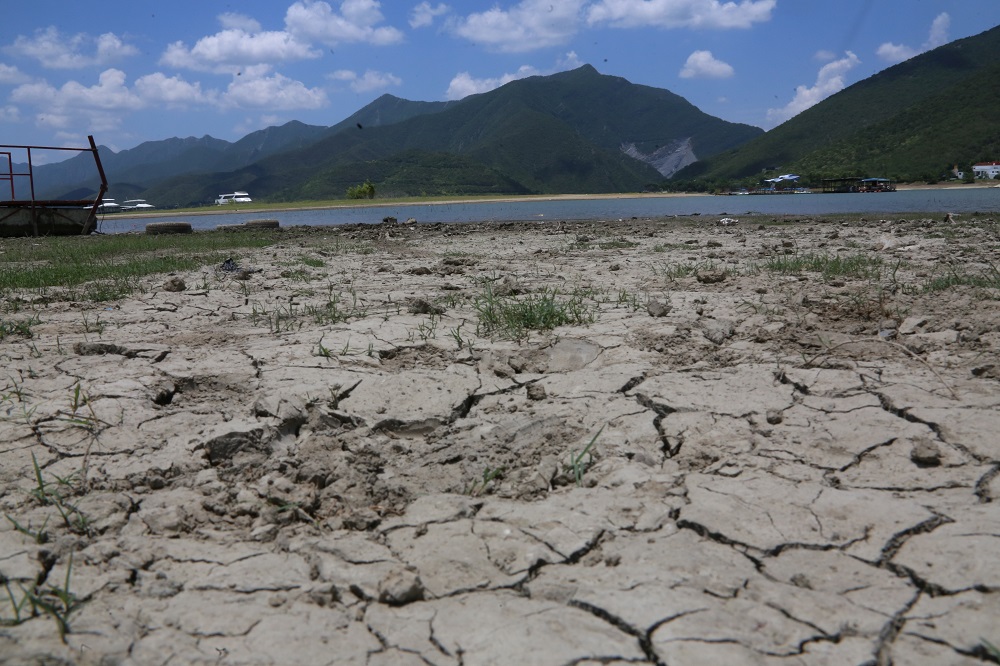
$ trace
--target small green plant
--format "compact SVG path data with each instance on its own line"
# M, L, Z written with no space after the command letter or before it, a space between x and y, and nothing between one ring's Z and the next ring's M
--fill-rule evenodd
M574 452L570 454L568 463L566 467L567 472L571 473L577 486L582 486L583 476L589 468L593 461L592 448L603 431L605 426L602 426L580 453Z
M502 480L506 472L506 467L502 467L492 468L485 466L481 479L477 479L466 485L463 490L463 494L475 497L482 495L494 481Z
M981 638L980 641L980 645L981 649L989 659L995 663L1000 664L1000 649L996 645L985 639Z
M315 355L320 356L326 358L331 358L333 354L332 354L331 350L323 345L323 337L321 337L317 345L317 350Z
M84 326L84 331L87 333L95 332L99 334L103 333L105 326L100 320L100 316L98 313L93 321L90 321L86 313L82 314Z
M3 578L3 583L13 615L9 618L0 617L0 626L12 626L20 624L43 613L49 616L56 622L60 638L65 644L66 634L70 633L69 617L82 603L71 591L71 577L73 566L73 556L71 552L68 560L65 578L61 586L50 584L27 587L17 583L19 594L15 594L9 580Z
M76 473L67 477L60 477L53 474L53 481L46 481L34 453L32 453L32 459L36 486L29 491L29 495L41 504L53 506L61 517L66 528L77 534L86 535L91 533L90 518L68 501L68 496L76 491Z
M434 314L431 314L428 321L419 323L417 329L417 334L425 344L430 339L436 339L437 335L437 328L440 317Z
M27 526L23 526L7 513L5 516L15 530L16 531L25 535L32 539L37 544L43 544L49 542L49 535L45 528L49 522L47 516L41 527L36 530L32 529L30 522Z
M40 319L36 313L31 318L11 321L0 320L0 341L6 338L15 336L29 339L33 337L32 326L40 323Z

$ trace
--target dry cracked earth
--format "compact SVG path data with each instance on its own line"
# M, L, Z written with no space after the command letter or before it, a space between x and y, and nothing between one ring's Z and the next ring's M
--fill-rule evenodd
M937 219L743 219L731 226L708 218L450 225L413 223L281 230L277 246L234 253L234 265L148 279L137 296L111 305L61 301L56 293L7 295L37 317L31 337L0 340L0 506L0 662L7 664L309 664L407 665L550 664L970 665L997 661L989 646L1000 644L1000 310L998 229L994 216L977 215L946 223ZM574 320L549 331L490 329L490 305L541 304L552 297Z

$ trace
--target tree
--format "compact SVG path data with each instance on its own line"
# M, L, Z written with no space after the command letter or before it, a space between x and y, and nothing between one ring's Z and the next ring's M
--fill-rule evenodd
M362 185L353 186L348 188L346 192L348 198L353 199L374 199L375 195L375 186L367 178Z

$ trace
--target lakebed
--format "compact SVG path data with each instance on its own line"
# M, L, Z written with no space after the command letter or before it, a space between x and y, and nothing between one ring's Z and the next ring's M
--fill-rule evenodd
M108 304L61 299L58 290L6 294L8 332L1 341L0 524L0 654L4 663L158 664L975 664L1000 640L1000 511L1000 289L997 215L924 218L652 218L615 221L351 225L244 232L276 235L270 247L234 251L231 263L147 278L133 296Z

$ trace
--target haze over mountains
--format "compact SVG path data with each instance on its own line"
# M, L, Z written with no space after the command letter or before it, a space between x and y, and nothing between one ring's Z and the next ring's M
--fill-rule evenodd
M1000 123L994 119L1000 104L1000 26L976 36L952 42L887 69L832 96L770 131L709 116L673 93L602 74L589 65L571 71L514 81L492 91L451 102L418 102L385 95L329 128L294 122L252 133L232 144L209 136L148 142L118 153L100 149L112 198L145 198L161 207L211 204L220 193L246 189L258 200L283 201L345 198L346 189L370 179L380 196L475 194L611 193L661 189L669 178L720 185L754 181L771 170L799 172L812 181L841 175L877 175L903 180L934 180L953 165L966 166L977 161L1000 160ZM96 193L93 163L87 154L63 162L35 168L40 197L82 198Z

